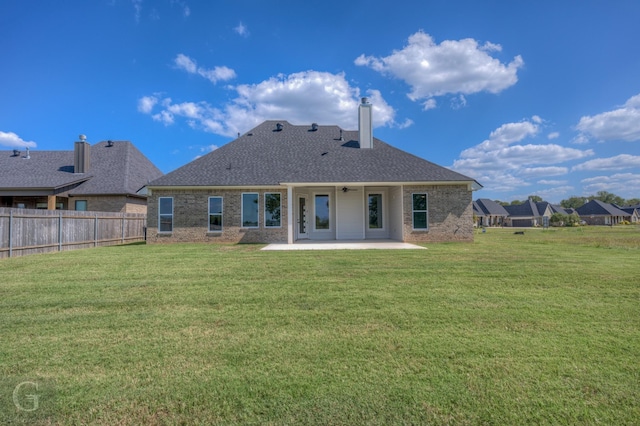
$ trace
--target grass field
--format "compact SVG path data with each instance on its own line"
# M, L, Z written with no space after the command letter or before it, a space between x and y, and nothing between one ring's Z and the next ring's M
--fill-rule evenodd
M524 235L514 235L512 230L493 229L477 234L475 243L431 244L427 250L404 250L260 252L260 245L129 245L0 260L0 424L510 424L638 424L640 417L640 227L628 227L527 230Z

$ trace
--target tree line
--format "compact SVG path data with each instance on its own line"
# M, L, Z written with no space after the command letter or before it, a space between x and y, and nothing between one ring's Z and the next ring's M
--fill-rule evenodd
M561 201L560 206L564 208L577 208L592 200L598 200L603 202L620 206L631 206L640 204L640 198L635 198L625 199L615 194L604 191L598 191L596 195L586 196L588 197L574 196L570 197ZM525 203L528 199L534 202L540 202L545 201L539 196L535 195L531 195L525 200L514 200L510 202L504 202L496 199L495 202L504 206L507 205L517 205Z

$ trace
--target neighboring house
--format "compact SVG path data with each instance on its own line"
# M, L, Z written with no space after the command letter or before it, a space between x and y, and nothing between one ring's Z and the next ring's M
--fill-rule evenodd
M539 202L535 203L538 210L538 212L544 212L548 209L551 214L552 215L556 213L559 213L563 215L568 215L572 214L572 212L565 209L561 206L559 205L555 205L545 201L541 201L543 202Z
M640 204L633 206L629 206L619 207L620 209L621 210L630 215L630 217L629 222L633 223L637 223L640 222Z
M478 226L502 226L504 225L509 214L508 213L503 206L490 199L477 199L474 205L477 210L476 215L478 219Z
M583 221L590 225L616 225L626 220L630 221L632 215L610 204L595 199L586 203L582 206L576 209L582 221Z
M82 210L139 213L147 213L146 193L140 191L149 181L162 176L162 172L151 163L130 141L106 141L90 145L81 135L81 141L75 143L74 150L68 151L49 151L27 150L0 151L0 207L6 207L36 209Z
M541 207L542 211L539 210L537 205L531 200L529 199L522 204L503 206L510 216L507 219L507 225L514 227L525 227L548 226L548 221L552 214L551 208L550 208L548 203L541 203Z
M337 126L293 125L285 121L267 121L229 143L154 181L149 184L148 242L209 241L234 242L269 242L292 243L298 240L349 240L388 239L417 242L438 241L473 241L472 191L481 187L475 180L393 147L372 136L371 106L365 98L359 108L359 131L344 131Z

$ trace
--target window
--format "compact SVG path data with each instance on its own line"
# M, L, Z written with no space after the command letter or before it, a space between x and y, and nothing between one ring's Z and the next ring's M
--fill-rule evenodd
M242 193L242 227L252 228L256 228L260 225L258 223L259 211L259 193Z
M369 194L368 198L369 216L369 223L368 225L369 229L383 229L383 216L382 194Z
M323 194L315 195L315 230L330 230L330 218L329 199L329 195Z
M265 193L264 198L264 209L265 207L264 217L265 227L281 227L281 193Z
M85 200L76 200L75 203L75 210L78 211L87 211L87 201Z
M172 232L173 222L173 197L159 197L159 232Z
M417 229L424 230L428 229L427 197L427 193L413 193L412 196L412 205L413 225L413 229Z
M209 232L221 232L223 227L223 198L219 196L215 196L213 197L209 197Z

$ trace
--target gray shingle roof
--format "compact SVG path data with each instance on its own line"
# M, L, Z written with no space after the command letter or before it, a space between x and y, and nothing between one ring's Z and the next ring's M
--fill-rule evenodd
M505 210L508 212L510 217L538 217L542 215L538 211L536 204L529 199L522 204L516 205L512 205L504 206Z
M502 216L507 217L509 214L502 205L499 204L492 200L488 199L479 199L475 202L477 202L478 206L486 215L497 216Z
M576 209L576 210L580 216L602 215L607 216L629 216L629 214L621 210L610 204L595 199L586 203L582 206Z
M374 137L373 149L359 149L358 131L343 131L344 140L340 140L340 128L336 126L318 126L315 131L309 126L292 125L285 121L266 121L260 125L233 141L212 152L189 163L151 182L149 186L231 186L276 185L283 183L398 182L453 181L457 182L474 183L473 179L393 147ZM278 132L276 123L281 123L282 129Z
M90 168L86 174L74 174L74 151L47 151L31 150L29 159L24 159L25 151L16 157L12 151L0 151L0 190L55 189L80 184L69 192L73 195L126 194L133 195L149 181L162 176L162 172L141 153L130 141L115 141L110 148L106 141L91 145Z

